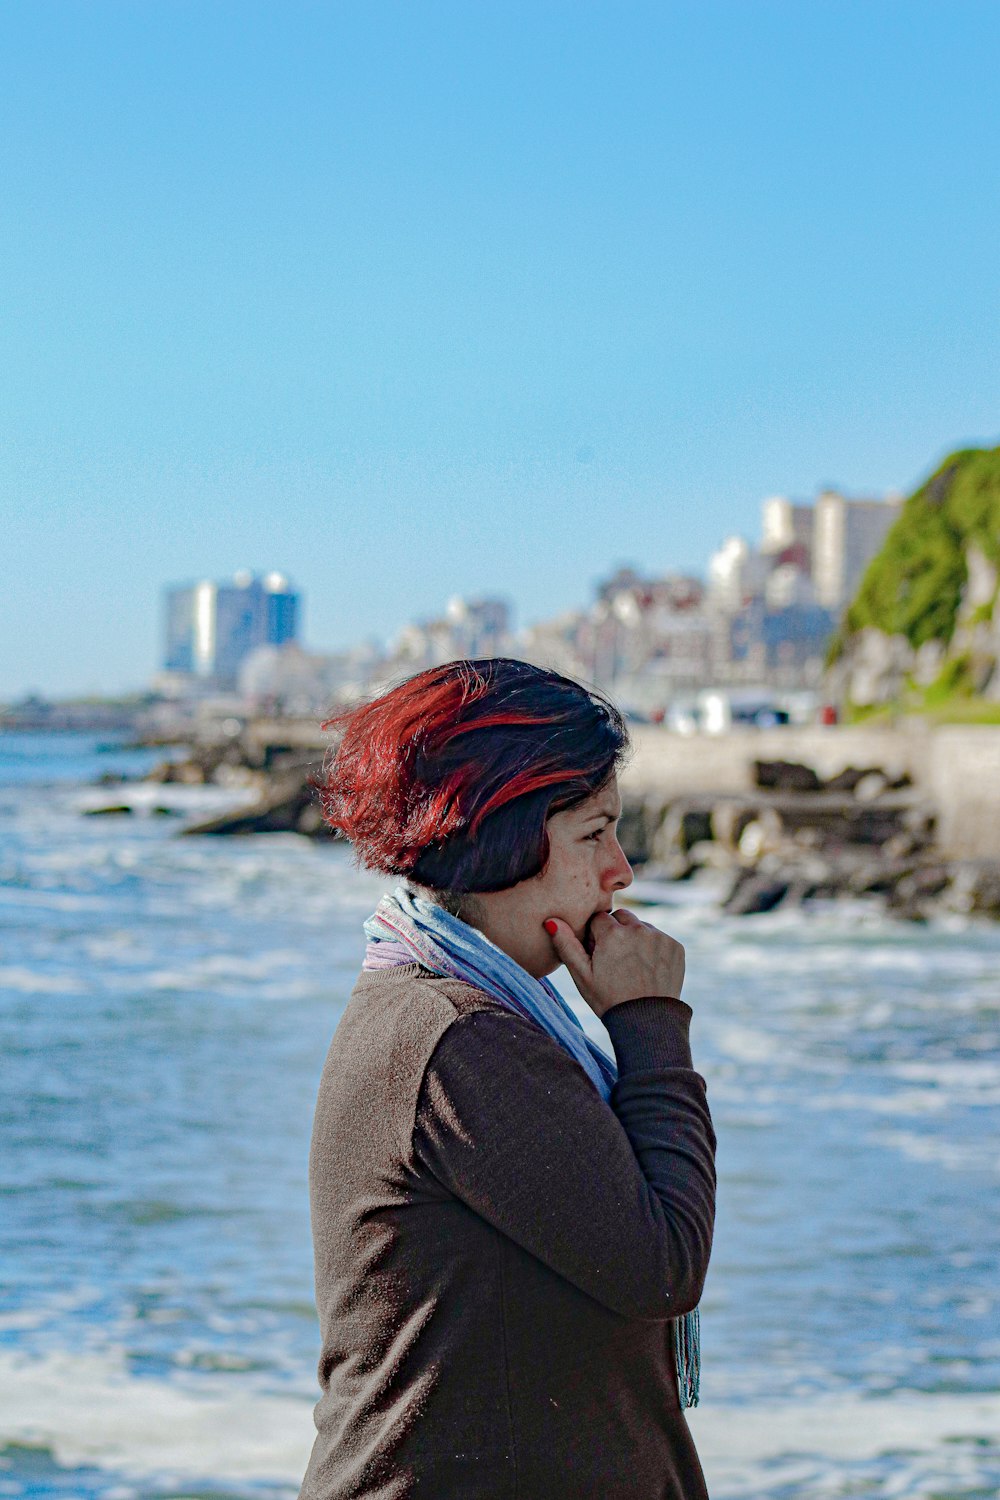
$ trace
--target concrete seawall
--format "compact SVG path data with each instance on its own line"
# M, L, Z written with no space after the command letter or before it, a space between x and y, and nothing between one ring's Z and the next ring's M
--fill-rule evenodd
M937 811L937 841L943 855L964 859L1000 856L1000 726L944 726L933 728L919 722L892 730L849 726L789 726L766 730L733 731L724 735L681 736L656 726L632 726L635 753L621 780L625 796L662 797L665 803L684 794L747 791L754 787L753 760L785 760L805 763L826 779L849 767L877 766L893 774L906 773Z

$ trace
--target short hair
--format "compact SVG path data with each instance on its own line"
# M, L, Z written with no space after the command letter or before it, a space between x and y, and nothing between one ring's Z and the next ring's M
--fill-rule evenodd
M341 732L328 753L317 785L325 821L352 841L357 863L384 874L406 877L433 891L456 895L505 889L544 870L550 850L545 824L553 813L576 805L601 789L623 762L631 746L623 715L603 694L558 673L521 660L499 657L455 660L413 675L383 694L333 716L322 727Z

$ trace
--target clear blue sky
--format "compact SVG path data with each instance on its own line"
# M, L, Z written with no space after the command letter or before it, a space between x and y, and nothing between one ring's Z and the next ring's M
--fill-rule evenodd
M506 594L522 624L587 600L594 581L617 563L698 570L725 533L757 534L760 499L775 492L808 498L825 482L859 494L909 488L954 445L1000 442L1000 4L948 0L762 0L592 4L585 0L357 0L353 4L206 0L7 0L0 13L0 298L5 585L0 597L0 696L139 686L158 664L161 585L246 567L286 570L306 593L306 643L332 649L438 611L452 592Z

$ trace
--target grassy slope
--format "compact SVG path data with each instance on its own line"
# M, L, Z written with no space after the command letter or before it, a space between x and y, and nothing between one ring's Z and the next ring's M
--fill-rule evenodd
M965 548L972 542L1000 569L1000 448L986 450L965 450L953 454L905 503L882 548L869 565L856 596L844 616L844 633L848 637L868 625L892 634L903 634L915 649L931 638L950 642L966 577Z
M906 501L880 552L873 558L831 644L830 662L842 654L854 634L867 626L906 637L914 649L934 638L949 644L953 636L963 588L967 582L966 549L973 542L1000 571L1000 448L960 450L948 457L928 480ZM939 679L925 690L912 685L904 705L887 706L878 713L892 714L902 707L942 722L998 722L998 706L971 699L965 658L958 656L947 661ZM983 611L989 618L996 600Z

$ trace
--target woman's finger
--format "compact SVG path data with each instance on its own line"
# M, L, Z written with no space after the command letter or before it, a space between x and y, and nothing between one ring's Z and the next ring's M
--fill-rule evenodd
M589 986L592 981L592 969L590 957L567 923L561 919L550 918L543 924L560 959L569 971L579 988L581 984Z

